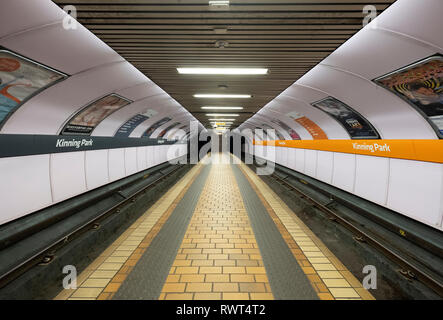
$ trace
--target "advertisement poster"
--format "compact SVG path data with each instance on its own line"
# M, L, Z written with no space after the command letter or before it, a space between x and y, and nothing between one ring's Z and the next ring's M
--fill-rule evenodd
M45 89L60 80L66 78L66 75L53 70L8 51L0 49L0 124L12 112L27 99L38 92Z
M274 130L275 133L277 137L270 137L271 139L269 140L285 140L285 139L280 132L269 125L264 123L263 122L262 127L265 131L268 136L269 136L269 132L265 130ZM276 138L278 139L275 139Z
M379 138L379 136L375 129L371 126L369 122L356 112L344 103L332 97L328 97L324 99L314 103L312 105L325 112L339 122L343 126L350 136L352 138L362 139L369 138Z
M302 126L310 133L314 140L324 139L328 139L328 138L325 132L315 123L311 120L305 116L297 112L292 112L287 114L289 117Z
M287 131L292 140L298 140L302 139L300 137L295 130L291 128L283 122L277 119L274 119L270 121L278 125L282 128Z
M181 123L177 122L169 126L165 129L161 131L157 138L163 138L166 134L169 131L180 124Z
M443 89L442 85L443 79L443 56L437 55L423 60L374 80L379 85L394 93L407 101L421 112L437 129L441 137L443 137Z
M144 113L140 113L134 116L119 128L115 135L117 137L129 137L131 133L135 130L136 127L145 121L158 114L158 112L154 110L150 109L147 109Z
M147 129L143 135L145 137L151 137L151 136L155 130L173 119L169 118L170 117L165 117L155 123L149 128Z
M116 94L111 94L93 102L82 110L72 119L68 123L63 130L61 134L68 135L90 135L97 125L112 113L131 103L131 101Z

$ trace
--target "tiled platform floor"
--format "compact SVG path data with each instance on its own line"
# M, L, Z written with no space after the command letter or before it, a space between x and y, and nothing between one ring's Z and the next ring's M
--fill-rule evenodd
M253 299L269 299L273 298L260 253L233 173L229 164L214 164L198 203L195 212L163 289L159 299L240 299L244 300Z
M213 155L219 160L212 164L210 172L183 240L158 299L242 299L273 299L273 295L259 249L235 178L230 164L224 164L219 155ZM111 299L144 252L194 180L200 172L204 164L200 163L195 167L162 197L78 277L78 290L63 290L55 299ZM276 225L282 236L320 299L373 299L372 296L346 268L261 179L245 165L241 164L240 168L249 181Z

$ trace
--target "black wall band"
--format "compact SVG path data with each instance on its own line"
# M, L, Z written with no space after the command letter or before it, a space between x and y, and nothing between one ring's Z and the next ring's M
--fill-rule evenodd
M169 141L161 139L139 138L98 137L84 136L35 135L28 135L0 134L0 158L22 156L57 153L84 151L136 147L162 145L185 144L187 142L179 141Z

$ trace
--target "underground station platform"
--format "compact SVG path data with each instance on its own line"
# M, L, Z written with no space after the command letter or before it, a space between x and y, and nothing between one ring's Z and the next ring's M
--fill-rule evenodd
M307 310L328 316L366 314L386 305L397 317L414 309L429 313L431 306L440 310L443 297L443 40L441 29L443 0L111 0L0 0L0 303L17 311L36 310L39 302L45 313L56 306L84 314L89 307L101 308L111 313L136 309L166 318L244 318L279 319Z

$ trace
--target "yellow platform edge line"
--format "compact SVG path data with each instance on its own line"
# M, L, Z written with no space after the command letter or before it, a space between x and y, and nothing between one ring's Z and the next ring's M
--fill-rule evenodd
M313 287L320 299L328 300L332 299L369 300L375 300L371 293L364 288L361 284L352 274L326 246L322 242L270 188L249 168L243 162L239 166L263 202L270 215L278 218L273 220L293 253L295 258L310 281Z
M198 163L175 184L105 250L77 277L77 289L63 289L53 300L84 300L109 299L118 289L124 278L121 273L125 271L126 276L130 271L127 264L135 265L136 261L134 259L141 257L141 252L145 247L142 243L146 237L157 225L159 221L183 195L198 175L202 168L202 164Z

